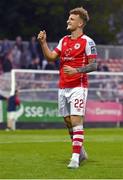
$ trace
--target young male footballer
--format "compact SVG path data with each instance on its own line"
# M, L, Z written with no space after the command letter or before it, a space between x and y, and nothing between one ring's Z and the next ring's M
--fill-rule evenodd
M94 71L97 69L96 57L97 55L95 42L91 38L84 34L83 30L86 24L89 20L89 16L87 11L82 7L78 7L69 11L69 16L67 22L67 30L70 31L70 35L64 36L59 42L56 48L52 52L48 47L46 39L46 34L45 30L39 32L38 37L37 37L41 46L43 52L47 60L52 61L60 57L60 75L59 86L58 99L59 111L60 115L64 117L65 122L72 140L72 156L68 165L68 168L78 168L81 161L87 159L87 154L84 149L83 145L84 137L84 131L83 126L88 89L88 80L87 73Z

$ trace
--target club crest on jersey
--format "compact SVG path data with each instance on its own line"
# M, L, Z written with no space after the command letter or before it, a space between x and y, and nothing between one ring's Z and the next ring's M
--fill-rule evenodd
M79 49L80 48L80 44L78 43L77 42L74 46L75 49Z
M67 42L64 42L63 45L66 46L67 44Z

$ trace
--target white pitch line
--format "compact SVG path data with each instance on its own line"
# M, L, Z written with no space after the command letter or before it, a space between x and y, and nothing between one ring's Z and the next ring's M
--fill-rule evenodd
M16 141L5 141L7 142L3 141L5 142L0 142L0 144L12 144L17 143L17 144L21 143L19 144L24 143L40 143L51 142L49 143L56 142L71 142L68 140L42 140L38 141L18 141L20 142Z

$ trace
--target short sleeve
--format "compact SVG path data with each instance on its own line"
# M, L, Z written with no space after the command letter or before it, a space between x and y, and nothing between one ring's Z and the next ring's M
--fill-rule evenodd
M89 59L90 58L96 58L97 56L97 51L95 42L90 38L89 38L86 43L85 52Z
M62 46L63 37L59 42L55 49L53 50L56 51L56 54L57 52L59 56L61 54Z

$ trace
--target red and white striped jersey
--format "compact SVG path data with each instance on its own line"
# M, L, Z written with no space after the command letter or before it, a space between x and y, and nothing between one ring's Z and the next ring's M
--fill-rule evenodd
M59 88L64 88L83 87L88 87L88 80L87 75L86 73L82 74L78 73L73 75L68 75L64 73L63 69L64 65L68 65L75 68L79 67L83 67L87 65L88 63L88 59L92 58L96 58L97 54L95 42L89 37L85 35L82 35L76 39L71 39L71 36L65 36L60 40L58 45L57 46L54 50L56 51L60 58L60 75Z

